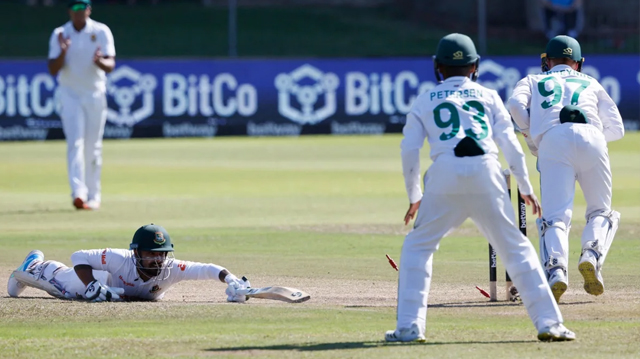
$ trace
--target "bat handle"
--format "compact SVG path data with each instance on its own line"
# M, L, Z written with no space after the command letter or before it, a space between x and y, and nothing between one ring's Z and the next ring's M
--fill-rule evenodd
M247 276L242 276L241 280L242 279L245 283L246 282L249 280L245 277Z

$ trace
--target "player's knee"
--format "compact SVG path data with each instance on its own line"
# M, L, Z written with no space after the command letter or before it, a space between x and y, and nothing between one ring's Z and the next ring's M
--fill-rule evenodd
M559 230L566 233L569 227L569 223L557 217L552 217L549 219L543 217L541 220L537 221L539 227L538 229L543 237L549 230Z
M601 217L610 220L614 217L619 217L619 212L614 211L609 208L602 208L590 212L585 215L585 219L587 220L587 223L597 218L597 217Z

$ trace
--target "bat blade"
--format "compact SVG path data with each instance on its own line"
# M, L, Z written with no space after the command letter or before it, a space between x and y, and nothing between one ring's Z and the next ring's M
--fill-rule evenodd
M290 303L301 303L306 301L310 299L310 295L298 289L287 287L274 286L270 287L256 288L251 288L247 289L246 296L250 298L254 298L276 300L282 301Z

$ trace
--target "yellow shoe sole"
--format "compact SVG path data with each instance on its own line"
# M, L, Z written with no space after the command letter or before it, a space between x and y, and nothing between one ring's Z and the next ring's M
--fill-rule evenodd
M584 288L586 292L592 295L596 296L600 295L604 293L604 284L599 280L597 276L596 269L591 262L586 261L579 264L579 270L584 279Z
M561 296L566 292L567 288L567 283L560 281L555 283L551 286L551 290L553 294L554 298L557 303L559 303Z

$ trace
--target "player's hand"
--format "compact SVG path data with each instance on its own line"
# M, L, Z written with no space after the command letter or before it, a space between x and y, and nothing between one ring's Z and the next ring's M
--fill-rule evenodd
M234 274L228 274L225 278L225 282L229 285L225 291L227 298L227 302L233 302L244 303L248 299L245 294L246 293L246 289L250 288L250 284L248 280L244 280L238 279Z
M93 61L95 64L99 64L101 61L103 57L103 53L101 52L101 48L102 47L98 46L94 54Z
M120 295L124 295L124 288L114 287L110 287L105 285L101 283L97 280L94 280L87 285L87 288L84 294L84 298L92 302L115 301L122 301Z
M538 216L538 218L542 218L542 213L541 206L535 194L525 195L521 194L521 196L525 202L525 204L531 206L533 211L533 214Z
M404 220L405 225L409 225L408 224L415 216L420 206L421 200L420 200L415 203L411 204L410 204L409 208L405 215Z
M62 52L65 54L69 47L70 47L71 41L69 38L64 38L64 36L62 32L60 32L58 37L58 41Z

